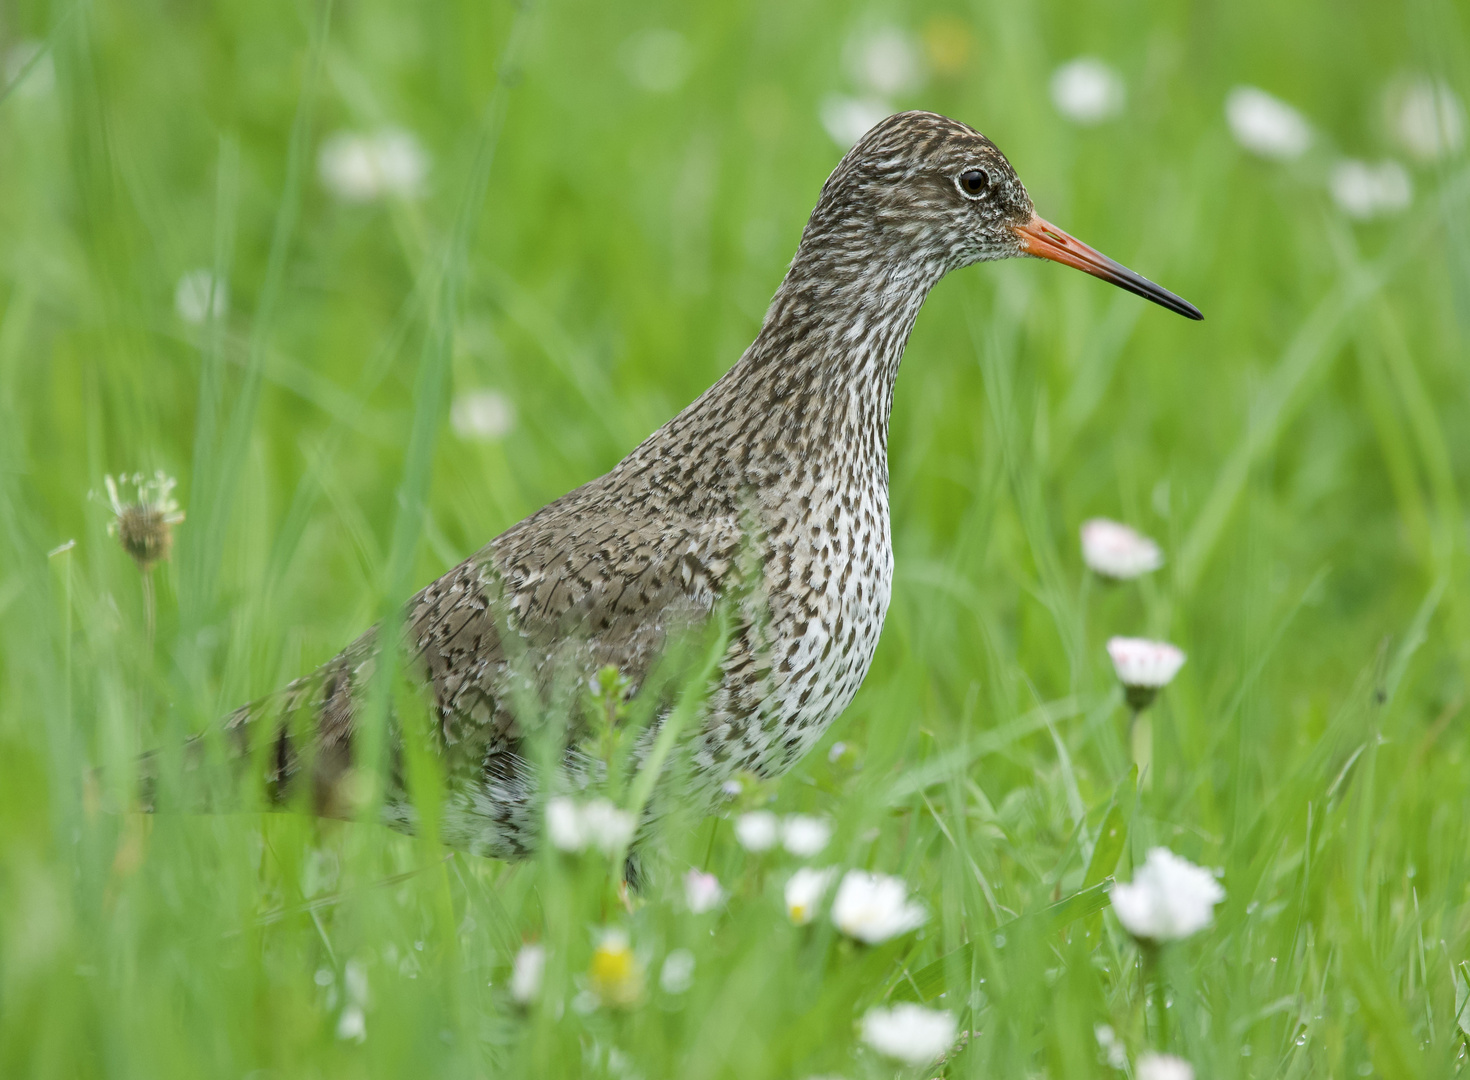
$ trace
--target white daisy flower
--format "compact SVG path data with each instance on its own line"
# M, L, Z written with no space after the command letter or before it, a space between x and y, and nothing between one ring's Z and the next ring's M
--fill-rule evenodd
M344 1041L350 1041L361 1043L366 1040L365 1015L363 1009L356 1005L348 1005L341 1013L336 1030L337 1038Z
M1121 75L1108 64L1094 57L1079 57L1062 65L1053 73L1050 83L1051 97L1056 108L1064 117L1082 126L1092 126L1121 114L1126 98L1126 88Z
M1126 1049L1121 1041L1117 1037L1113 1028L1107 1024L1097 1024L1094 1028L1094 1033L1100 1048L1104 1052L1107 1062L1112 1068L1120 1070L1126 1068L1128 1062Z
M515 426L516 417L513 403L500 391L485 389L465 393L455 398L451 406L450 417L451 427L459 437L468 441L496 441L507 435Z
M513 961L509 987L512 998L519 1004L528 1005L539 997L543 983L546 955L544 946L533 943L526 943L517 953Z
M1462 100L1446 82L1421 76L1397 81L1386 89L1383 99L1384 118L1390 135L1409 156L1420 163L1429 163L1459 152L1464 146L1466 130L1466 114Z
M784 895L788 916L794 925L806 925L813 921L817 907L828 890L836 875L836 868L815 869L808 867L801 867L789 878L785 886Z
M1336 205L1349 217L1358 220L1367 220L1400 212L1411 204L1413 193L1412 180L1403 166L1393 160L1385 160L1375 165L1360 160L1346 159L1336 163L1329 174L1328 189Z
M1282 161L1298 158L1309 148L1313 140L1312 129L1302 114L1291 106L1260 89L1248 86L1237 86L1227 94L1225 109L1227 122L1235 139L1242 147L1264 158Z
M1186 655L1173 644L1145 639L1125 637L1112 637L1106 645L1119 680L1125 688L1129 704L1136 710L1145 708L1151 703L1158 690L1172 681L1186 660Z
M666 958L660 972L660 986L666 993L679 994L688 990L692 984L696 962L694 954L688 949L680 948L670 952Z
M636 831L636 823L632 814L618 808L607 799L597 798L584 804L560 795L548 800L546 808L547 834L554 846L567 852L580 852L592 846L610 855L627 845Z
M1135 1070L1135 1080L1194 1080L1194 1068L1184 1059L1172 1055L1147 1052L1139 1056Z
M690 911L695 914L701 914L718 906L724 899L725 893L716 875L702 872L696 869L690 869L684 876L685 901Z
M226 282L217 281L210 270L201 268L189 271L181 276L176 286L174 297L175 311L183 321L192 325L201 325L211 318L220 319L227 313L229 304L228 289Z
M784 892L788 916L794 925L806 925L813 921L817 907L831 886L837 872L836 868L815 869L802 866L788 879Z
M900 27L888 25L851 38L844 51L849 74L858 85L877 97L903 94L917 88L923 82L923 58L918 44L911 35Z
M668 93L678 89L685 81L692 67L692 51L686 37L676 29L654 27L638 31L624 41L619 51L619 57L625 74L634 85L651 93Z
M631 1006L641 997L643 988L643 971L633 951L627 933L618 929L611 929L604 932L594 951L588 971L588 987L602 1005Z
M833 922L843 933L869 944L878 944L916 928L927 920L929 914L922 905L909 899L907 884L901 878L851 869L843 877L833 903L831 917Z
M932 1063L952 1046L957 1036L957 1022L952 1014L943 1010L932 1010L913 1003L901 1003L889 1008L875 1008L868 1011L862 1020L862 1039L875 1050L887 1057L915 1066Z
M810 858L820 853L829 843L832 831L830 823L822 818L809 815L793 814L785 818L781 826L781 841L786 850L793 855L802 858Z
M753 852L764 852L774 847L777 842L779 833L779 820L775 814L769 811L753 811L740 815L735 822L735 832L738 842L746 849Z
M894 111L886 101L874 98L858 98L842 95L830 95L822 101L819 112L822 125L834 142L845 151L850 148L870 129Z
M1163 557L1160 548L1153 540L1126 525L1103 518L1087 520L1081 527L1081 548L1085 564L1098 575L1118 580L1129 580L1158 569L1163 565Z
M1163 847L1149 849L1144 865L1136 870L1132 883L1116 883L1110 891L1112 906L1120 922L1129 933L1142 940L1157 943L1183 939L1211 924L1214 906L1225 899L1225 892L1213 875Z
M343 201L363 203L390 196L411 198L420 194L428 169L428 158L414 135L401 129L387 128L369 134L341 131L328 137L321 146L318 159L319 177L329 192Z

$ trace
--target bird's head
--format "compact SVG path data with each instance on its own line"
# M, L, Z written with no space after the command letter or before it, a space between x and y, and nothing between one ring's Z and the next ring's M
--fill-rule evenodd
M914 111L894 114L870 129L847 154L827 181L807 232L856 260L894 258L897 264L936 276L971 263L1021 256L1049 259L1084 271L1193 319L1203 318L1193 305L1068 235L1036 214L1030 197L1006 157L984 135L962 123L934 113Z

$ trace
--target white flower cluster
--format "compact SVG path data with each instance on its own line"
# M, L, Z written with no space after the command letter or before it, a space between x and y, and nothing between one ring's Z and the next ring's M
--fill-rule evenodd
M690 868L683 878L686 905L693 914L701 914L711 910L720 905L725 897L725 893L718 879L715 875Z
M769 811L759 810L740 815L735 822L736 839L745 849L757 853L769 850L779 842L791 854L804 858L815 856L828 845L831 835L831 826L825 819L809 815L797 814L787 815L784 819Z
M624 848L633 839L636 823L632 814L618 808L606 798L599 798L583 803L568 797L553 797L546 804L546 821L547 833L552 843L562 851L581 852L591 847L611 855Z
M844 50L844 60L850 78L860 88L858 94L832 94L823 99L819 107L819 116L823 126L835 143L845 150L855 144L870 128L895 111L889 101L893 96L907 93L922 85L925 75L922 52L911 34L896 25L882 25L850 38Z
M844 934L869 945L876 945L917 928L927 920L928 912L921 904L910 898L907 884L898 877L850 869L843 877L832 904L830 915L833 925ZM812 921L837 872L831 867L822 869L800 868L788 879L785 889L785 900L789 918L795 925L806 925Z
M1345 159L1336 163L1329 172L1328 189L1334 202L1347 216L1356 220L1369 220L1399 212L1409 207L1413 197L1412 181L1406 169L1396 161L1384 160L1375 164L1353 159Z
M527 1005L535 1001L540 995L545 967L546 955L544 946L534 943L529 943L522 946L514 958L509 985L511 996L518 1004Z
M1141 940L1157 943L1184 939L1211 924L1215 905L1223 901L1226 893L1211 873L1162 847L1149 849L1144 865L1136 870L1133 882L1115 884L1110 891L1112 906L1120 922L1129 933Z
M396 128L386 128L370 133L340 131L328 137L321 146L318 158L318 172L323 185L331 194L345 202L365 203L388 197L414 198L421 194L428 170L428 159L420 143L412 133Z

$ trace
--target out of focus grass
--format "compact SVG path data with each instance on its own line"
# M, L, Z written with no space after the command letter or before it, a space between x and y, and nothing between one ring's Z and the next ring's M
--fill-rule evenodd
M1470 952L1466 697L1470 652L1463 475L1470 453L1464 339L1470 296L1464 164L1416 170L1413 207L1384 222L1350 225L1325 197L1320 173L1334 151L1374 159L1387 151L1371 119L1383 83L1403 71L1429 71L1467 92L1465 11L1449 3L933 3L853 9L831 3L302 3L14 3L0 12L0 44L43 40L48 54L0 104L0 1067L3 1076L891 1076L856 1039L856 1018L951 950L974 942L973 961L943 965L943 999L974 1034L947 1076L1109 1076L1093 1030L1110 1024L1134 1055L1162 1041L1143 1021L1137 951L1110 916L996 928L1078 889L1105 811L1127 784L1126 722L1101 643L1113 632L1168 636L1191 656L1155 714L1154 780L1136 799L1120 876L1154 843L1221 871L1228 897L1213 928L1169 952L1170 1044L1206 1077L1443 1077L1461 1064L1454 969ZM1208 321L1195 326L1056 266L1028 263L969 269L940 284L918 322L897 391L890 458L897 581L878 660L857 701L814 754L768 792L774 808L827 814L839 830L823 861L905 875L934 913L921 933L870 951L787 921L779 895L792 859L743 853L725 820L674 820L659 837L645 902L629 915L614 899L611 866L550 856L518 868L442 851L374 827L251 814L145 819L98 808L125 794L133 759L322 661L405 594L532 510L605 469L718 376L749 342L838 149L817 119L822 98L851 89L842 42L877 21L947 41L961 61L894 100L972 121L1008 152L1047 217L1199 303ZM108 472L176 473L188 519L156 575L159 625L148 640L140 579L88 495ZM423 197L344 205L320 185L316 155L331 131L387 127L414 132L431 161ZM1319 127L1318 149L1291 167L1254 160L1231 142L1221 101L1235 83L1258 84L1297 104ZM1169 565L1137 587L1088 587L1076 548L1078 523L1098 513L1130 520L1163 541ZM1059 118L1046 95L1051 69L1079 52L1106 56L1129 81L1124 115L1088 131ZM628 1011L574 1008L598 930L625 926L649 976L644 1002ZM630 79L630 37L661 26L688 42L687 77L664 93ZM498 441L466 441L448 429L447 401L489 387L512 401L518 422ZM230 310L212 331L181 322L172 299L181 274L203 266L229 282ZM511 956L525 939L548 947L544 1003L526 1012L506 995ZM731 894L717 914L684 912L678 877L691 864L715 871ZM338 1038L349 964L366 975L365 1041ZM688 991L659 989L660 964L677 947L696 957ZM98 764L114 791L88 792L82 778Z

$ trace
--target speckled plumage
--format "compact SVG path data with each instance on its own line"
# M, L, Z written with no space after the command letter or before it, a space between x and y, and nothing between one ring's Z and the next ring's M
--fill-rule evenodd
M411 599L404 622L405 648L433 700L454 785L444 824L445 839L470 850L503 857L525 854L536 843L535 790L507 680L519 677L543 690L569 673L581 679L610 663L637 686L674 633L700 625L722 596L732 598L735 625L692 750L696 774L709 792L739 769L777 776L799 759L852 700L872 661L889 602L892 573L886 447L894 382L907 338L926 294L944 273L970 263L1024 253L1015 229L1033 217L1030 199L1003 156L983 135L960 123L931 113L903 113L881 122L845 156L827 182L756 340L724 377L610 470L515 525ZM229 719L241 734L259 717L309 714L315 734L309 755L298 754L299 722L277 727L270 780L285 786L309 756L319 810L333 812L335 784L350 764L355 718L377 646L373 630L319 671ZM957 177L978 168L986 174L983 194L966 193Z

